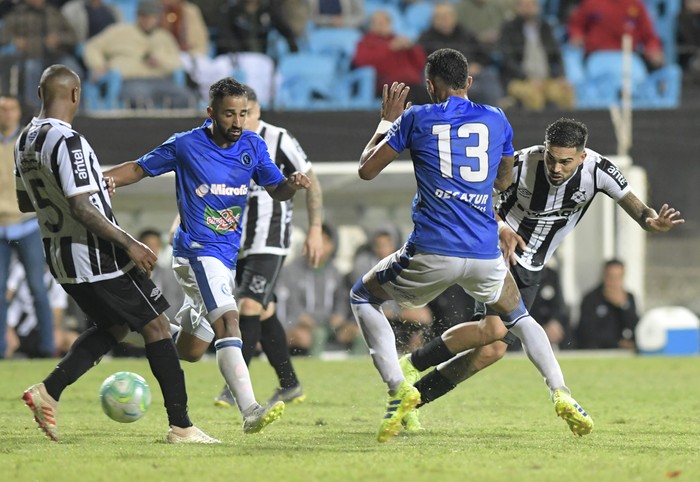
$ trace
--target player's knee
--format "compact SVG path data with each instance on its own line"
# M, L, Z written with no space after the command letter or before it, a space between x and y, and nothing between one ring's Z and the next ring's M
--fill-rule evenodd
M169 338L171 338L170 329L170 324L168 318L162 314L151 321L142 329L141 333L147 343L158 341Z
M482 335L482 341L488 344L492 343L505 337L508 331L498 316L488 316L480 321L479 328Z
M260 315L263 310L262 304L258 301L251 298L241 298L238 305L239 307L239 311L242 316L253 316Z
M503 358L505 354L507 349L507 344L500 342L496 342L485 346L481 348L480 353L480 358L483 363L490 365L498 361Z
M178 357L180 360L192 363L199 361L202 358L203 354L198 353L182 352L178 350Z

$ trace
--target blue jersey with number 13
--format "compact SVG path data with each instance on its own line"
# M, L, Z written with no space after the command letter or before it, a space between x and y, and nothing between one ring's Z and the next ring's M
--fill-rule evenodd
M446 102L412 107L406 110L387 133L388 145L399 153L408 147L412 157L417 185L412 211L414 229L408 239L418 250L429 253L467 258L494 259L500 255L496 222L494 216L491 196L501 157L513 155L512 129L502 110L491 106L478 104L464 98L450 97Z

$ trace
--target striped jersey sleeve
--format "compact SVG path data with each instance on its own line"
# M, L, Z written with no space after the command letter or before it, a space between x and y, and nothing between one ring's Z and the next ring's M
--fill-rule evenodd
M265 189L252 182L244 215L244 226L242 235L240 257L242 258L250 254L270 254L283 256L289 253L291 242L291 223L293 212L293 199L282 202L272 199ZM272 161L283 175L288 176L297 171L308 174L312 166L303 150L297 141L287 130L261 121L259 133L266 145Z

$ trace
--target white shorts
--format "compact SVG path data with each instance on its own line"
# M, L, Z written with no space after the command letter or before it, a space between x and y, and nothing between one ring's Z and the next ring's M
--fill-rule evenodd
M210 325L228 311L237 310L237 305L233 294L235 289L235 270L228 269L219 259L212 257L201 257L191 260L180 257L173 257L173 269L177 280L184 292L185 299L182 307L176 316L176 321L186 333L192 334L205 341L212 341L214 333Z
M402 306L408 308L423 307L452 285L457 284L476 300L490 305L499 299L508 270L502 255L495 259L481 259L453 257L414 251L416 250L403 245L401 249L382 260L365 276L364 281L375 276L388 295Z

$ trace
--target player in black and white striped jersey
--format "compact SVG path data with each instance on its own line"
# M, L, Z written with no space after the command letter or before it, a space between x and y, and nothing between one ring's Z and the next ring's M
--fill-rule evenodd
M305 396L290 359L286 333L277 315L274 297L274 291L284 260L290 250L293 208L292 201L276 201L262 188L251 182L247 203L244 213L244 224L236 273L237 298L240 311L239 324L243 342L243 357L248 365L254 354L258 341L278 376L279 386L267 404L273 404L280 400L287 403L304 401ZM261 111L255 92L246 85L248 97L248 114L244 129L256 132L265 140L272 160L286 177L297 170L309 176L311 185L306 192L306 205L308 217L308 230L302 253L314 267L318 265L323 252L322 232L323 212L321 188L304 151L296 140L287 130L260 120ZM230 390L225 385L221 393L214 401L217 406L229 406L234 404Z
M187 396L184 377L170 333L168 319L163 313L170 305L147 275L156 263L156 254L119 227L112 212L108 193L96 156L89 143L70 126L80 103L80 78L64 65L54 65L43 71L39 89L42 107L39 116L34 118L18 138L15 149L15 168L18 205L22 212L36 211L51 273L93 323L74 343L70 351L44 381L28 388L21 397L33 412L36 422L49 438L58 441L56 415L59 398L64 390L92 367L131 330L140 332L146 341L146 352L152 372L161 386L170 425L167 441L173 443L218 443L193 425L187 413Z
M555 156L543 146L534 146L517 152L512 187L502 193L498 209L498 216L522 238L526 246L524 250L516 245L514 256L519 265L533 271L540 271L562 241L576 226L597 193L602 192L624 206L635 198L626 179L613 163L593 150L584 149L582 163L577 167L567 182L563 182L564 174L548 175L545 165L545 153L551 157ZM621 200L630 194L626 202Z
M544 146L534 146L517 152L511 187L502 192L497 211L501 249L509 263L525 306L529 309L539 289L542 269L566 235L572 231L586 211L596 194L600 191L613 199L644 229L651 232L666 232L684 222L679 212L665 204L657 212L649 207L634 194L620 170L609 160L592 150L585 148L588 132L583 123L570 119L560 119L547 127ZM457 325L409 356L408 360L420 371L439 364L439 368L429 373L415 383L420 392L423 405L440 397L459 384L502 358L513 336L510 332L505 332L499 317L483 307L476 309L475 320L487 315L481 322L471 322ZM459 340L462 346L459 352L447 353L440 341L446 337ZM480 346L477 340L491 340L491 344Z

